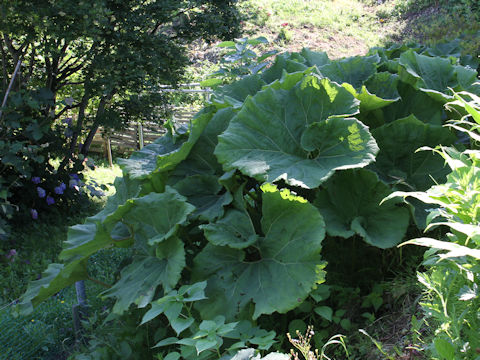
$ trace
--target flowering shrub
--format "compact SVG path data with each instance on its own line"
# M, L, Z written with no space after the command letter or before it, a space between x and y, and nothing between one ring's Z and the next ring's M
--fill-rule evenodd
M8 232L8 223L31 219L36 220L54 209L67 210L76 202L88 192L87 185L83 183L80 173L84 168L84 160L81 156L62 163L57 167L53 166L48 160L56 157L63 158L69 150L65 146L64 138L71 129L71 119L57 121L49 115L49 110L53 103L53 96L48 90L37 90L17 92L10 95L8 106L3 110L2 123L5 125L0 128L0 193L3 203L0 212L0 232L5 236Z

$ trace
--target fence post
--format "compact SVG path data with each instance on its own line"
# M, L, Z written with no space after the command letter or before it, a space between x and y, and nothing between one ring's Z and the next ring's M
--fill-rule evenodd
M138 123L138 131L139 149L141 150L144 146L143 128L141 123Z
M111 146L111 142L109 137L107 137L106 140L106 144L107 156L110 168L111 167L113 167L113 162Z
M206 102L209 102L210 101L210 97L211 93L210 92L210 88L205 88L205 98Z
M82 335L82 329L81 320L83 320L88 316L87 311L87 301L86 294L85 285L84 281L79 281L75 283L77 299L78 303L72 306L73 317L73 322L75 337L77 342L81 341Z

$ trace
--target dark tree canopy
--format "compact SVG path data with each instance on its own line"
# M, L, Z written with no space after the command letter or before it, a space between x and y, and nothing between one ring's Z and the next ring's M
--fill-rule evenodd
M173 84L182 78L182 70L188 62L186 55L186 46L195 39L232 38L239 34L238 19L234 0L85 0L74 2L67 0L2 0L0 4L0 25L2 60L2 93L5 89L17 61L22 60L22 66L16 82L16 90L46 88L52 93L56 103L47 110L53 121L67 114L67 110L76 114L73 133L69 140L70 151L74 150L80 137L86 141L80 152L86 153L98 126L118 127L127 120L148 118L153 116L154 108L163 101L156 91L158 84Z

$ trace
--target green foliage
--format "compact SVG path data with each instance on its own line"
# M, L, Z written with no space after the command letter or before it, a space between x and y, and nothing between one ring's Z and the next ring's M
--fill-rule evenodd
M130 121L163 121L161 115L165 115L165 97L159 93L160 84L174 84L182 78L182 69L187 65L186 44L198 38L210 40L218 36L230 38L238 33L238 24L234 2L229 0L214 1L202 0L181 1L163 0L150 1L140 4L136 1L86 0L76 4L64 0L53 2L44 0L34 3L22 0L9 1L1 0L0 5L0 43L1 53L0 92L2 101L8 95L7 107L0 112L0 157L2 161L0 172L0 196L2 203L0 222L0 236L5 234L5 218L10 220L15 212L18 217L36 218L54 205L62 211L73 208L83 184L82 179L70 178L70 174L77 176L83 168L82 162L99 127L103 127L107 131L124 127ZM57 157L63 159L55 169L48 161ZM88 185L90 192L99 194L93 183ZM13 71L17 64L19 71Z
M268 40L264 37L260 37L253 39L243 38L232 41L224 41L216 46L220 48L224 48L228 51L221 57L220 62L221 66L219 70L209 75L207 79L201 82L201 86L208 87L217 87L222 84L232 82L240 79L245 76L258 73L268 65L267 58L276 54L276 51L271 51L258 55L254 50L255 46L268 44Z
M413 239L405 243L430 247L432 249L426 252L424 264L428 268L428 272L418 274L418 280L426 288L426 294L421 304L428 318L433 318L435 326L435 337L429 349L437 359L478 359L480 320L478 316L478 309L480 305L479 287L480 281L480 165L480 152L476 150L468 150L461 152L454 148L441 146L434 149L424 148L420 150L433 150L443 157L451 170L445 183L433 186L425 192L395 193L389 196L414 197L426 203L439 206L429 212L427 230L439 226L448 226L450 231L443 241L426 238ZM463 107L474 121L467 116L461 121L455 121L451 126L468 134L473 142L479 139L478 130L480 123L480 98L474 94L463 92L463 98L455 94L456 101L448 105Z
M11 94L7 106L2 113L2 126L0 130L0 190L3 203L0 212L0 218L19 225L25 219L37 218L46 219L46 214L58 211L71 212L74 205L80 202L84 194L83 187L78 174L84 167L83 159L73 158L71 162L65 163L63 167L54 166L49 159L64 155L64 149L63 134L70 129L68 123L57 123L52 129L51 124L51 118L45 113L53 103L53 94L44 88L38 91L24 91Z
M167 0L146 2L140 6L134 1L124 2L120 5L114 1L86 1L74 6L67 1L59 1L53 5L47 1L42 1L34 6L27 1L2 2L2 16L1 31L5 37L2 45L18 57L25 56L28 61L33 55L41 53L44 59L32 59L32 76L29 81L43 83L56 95L60 90L65 97L65 91L76 101L68 107L75 108L76 102L80 102L83 94L89 101L101 103L101 94L110 91L111 105L125 102L122 109L111 109L115 114L128 113L128 101L139 101L143 104L159 100L144 98L155 82L171 83L179 78L181 68L186 61L184 54L186 42L196 38L232 37L238 33L235 9L232 1L211 1L197 0L181 2ZM112 90L118 98L112 98ZM42 69L47 71L41 75Z
M319 303L329 297L320 290L326 274L322 251L325 234L329 243L362 241L363 248L383 254L381 249L392 248L403 240L410 222L409 207L392 200L379 206L380 199L405 186L415 189L445 180L442 171L435 171L430 183L415 183L414 172L396 172L396 161L383 161L379 170L372 164L376 158L396 150L381 127L386 126L425 131L414 137L420 146L435 146L445 139L456 141L455 132L444 132L440 126L447 116L443 108L448 88L438 86L423 74L414 75L409 64L402 60L414 50L376 49L367 57L332 61L324 54L307 50L279 55L268 69L218 89L210 104L197 114L189 126L172 131L122 162L123 177L116 180L116 194L110 198L102 212L71 228L66 246L60 256L67 263L51 265L44 278L32 283L19 308L28 312L32 306L76 280L91 278L86 260L100 250L127 247L134 249L130 262L122 267L120 275L101 296L115 299L112 317L127 313L142 314L145 324L164 331L147 337L145 344L158 343L166 348L158 351L159 358L220 358L234 353L236 341L242 339L241 348L248 344L242 324L253 328L290 311L304 311L347 330L353 327L346 310ZM471 75L460 78L459 74L472 73L453 58L432 58L421 59L436 71L436 66L453 66L458 89L475 89ZM382 292L367 280L370 293L364 300L364 308L376 310L382 305ZM405 161L412 161L415 152L406 150ZM385 81L390 85L385 92L379 84ZM309 303L312 297L318 304L308 310ZM274 339L266 335L265 348ZM434 124L428 114L438 114ZM419 97L430 101L414 102Z
M464 15L477 15L480 9L478 3L474 0L407 0L401 0L396 3L395 8L395 13L401 15L405 15L411 12L417 12L422 10L428 7L432 7L439 6L446 9L451 12L460 13Z

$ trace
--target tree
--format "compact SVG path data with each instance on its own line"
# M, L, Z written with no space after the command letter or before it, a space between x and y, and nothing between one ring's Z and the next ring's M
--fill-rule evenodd
M0 200L3 206L0 210L0 217L13 218L13 212L36 218L37 213L51 209L53 202L68 209L78 196L70 187L60 194L59 186L65 186L77 181L76 177L83 168L83 157L87 154L94 136L100 125L107 129L120 128L130 120L148 120L161 121L167 99L157 91L160 84L174 84L182 78L182 69L189 63L186 55L187 45L195 39L233 38L239 33L239 23L234 0L83 0L76 2L69 0L0 0L0 99L4 99L11 82L7 104L0 113ZM64 158L55 170L48 160L54 157ZM4 227L0 221L0 236Z
M120 127L125 121L153 116L158 104L162 104L162 98L156 91L158 84L175 84L182 76L182 70L188 62L186 55L186 45L195 39L202 38L210 41L213 37L232 38L238 34L238 19L234 0L85 0L77 2L66 0L42 0L33 2L28 0L2 0L0 7L0 44L2 59L2 84L4 90L15 65L20 59L23 63L15 89L47 88L53 95L55 103L46 109L53 122L67 115L76 114L72 132L68 134L69 154L74 153L80 138L85 140L79 151L85 155L99 126Z

